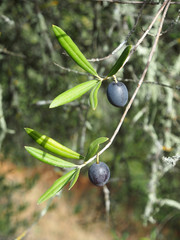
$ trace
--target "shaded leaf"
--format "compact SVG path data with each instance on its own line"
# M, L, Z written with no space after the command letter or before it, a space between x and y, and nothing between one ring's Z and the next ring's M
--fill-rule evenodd
M95 110L97 106L98 102L98 98L97 97L98 91L102 83L101 81L97 83L95 87L91 90L90 97L90 104L93 110Z
M72 40L60 27L53 25L53 30L60 44L73 60L82 68L87 72L90 73L95 76L99 76L98 75L96 71L88 61L82 53L77 46Z
M71 170L71 171L67 173L63 176L56 180L50 188L39 198L38 203L39 204L43 202L56 195L69 181L71 181L72 178L76 170L77 169L75 169Z
M55 166L64 168L68 168L75 167L76 165L70 162L66 161L63 160L50 154L43 151L39 149L32 147L30 147L26 146L25 148L32 156L41 161L48 164Z
M78 153L77 153L70 149L64 146L53 139L46 136L47 135L42 135L42 134L30 128L25 128L25 130L29 136L30 136L40 145L44 148L56 154L67 158L78 159L82 159L83 157Z
M107 76L109 77L116 74L118 71L123 65L125 61L129 54L132 47L132 45L130 45L126 47L118 59L114 65L111 69L108 75Z
M50 105L50 108L58 107L59 106L70 102L75 100L76 99L80 97L88 91L97 84L98 81L96 80L90 80L92 81L87 81L76 86L62 93L55 98Z
M88 151L86 155L85 160L87 160L94 156L98 150L99 148L99 144L101 144L107 141L109 139L106 137L102 137L98 138L91 143L89 147Z
M76 171L73 176L70 184L69 190L72 188L78 179L80 172L80 168L77 168Z

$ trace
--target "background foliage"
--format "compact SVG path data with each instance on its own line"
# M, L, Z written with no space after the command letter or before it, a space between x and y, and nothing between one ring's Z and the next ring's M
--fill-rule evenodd
M4 115L8 128L15 130L15 135L7 134L2 146L2 153L18 166L27 166L33 168L39 163L25 152L24 145L32 144L32 140L25 135L24 127L33 128L61 142L65 145L82 154L86 152L90 142L100 136L111 136L124 110L112 107L106 99L106 90L108 83L104 83L99 92L99 104L95 112L89 108L87 96L70 104L54 109L49 109L49 101L65 90L87 80L92 79L89 75L75 73L72 70L84 73L62 50L53 34L51 26L55 24L62 27L72 38L87 58L100 58L108 55L129 36L127 43L134 45L146 29L159 8L159 5L146 5L141 13L141 17L135 30L129 35L137 19L141 6L133 4L127 5L104 2L86 1L80 2L75 0L59 1L1 1L0 12L0 81L3 91L3 105ZM111 193L111 225L118 237L118 224L123 215L124 221L129 221L128 209L132 210L131 217L132 221L142 222L141 217L147 202L147 187L150 176L152 160L165 156L173 156L180 153L180 110L179 106L180 100L179 94L180 38L178 13L179 9L178 5L171 5L163 28L163 32L144 83L114 143L100 158L111 167L111 181L109 185ZM157 23L117 77L127 83L130 97L137 85L136 81L140 78L144 68L158 27ZM157 194L162 198L171 198L179 202L180 197L179 188L179 165L161 179ZM19 186L14 185L4 189L6 184L2 182L0 191L4 194L6 208L9 209L3 218L1 213L0 222L4 221L5 226L9 215L17 214L8 206L9 197L6 192L13 194ZM119 52L105 60L91 63L102 76L106 74L119 56ZM179 217L170 222L167 235L162 234L161 239L178 238ZM160 209L155 216L160 224L174 209L167 207ZM14 234L13 227L10 223L8 227L0 229L4 238ZM59 68L54 62L68 69ZM131 228L126 228L127 232L131 235ZM103 197L101 206L103 212ZM161 150L157 143L157 142L161 144ZM177 209L175 215L180 213ZM40 104L47 101L48 104ZM0 177L3 181L3 173Z

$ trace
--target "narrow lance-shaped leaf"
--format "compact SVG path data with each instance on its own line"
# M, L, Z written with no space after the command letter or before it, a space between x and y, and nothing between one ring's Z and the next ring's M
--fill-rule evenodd
M39 198L38 203L39 204L43 202L56 195L69 181L71 181L72 178L76 170L77 169L75 169L71 170L71 171L67 173L63 176L56 180L50 188Z
M98 91L102 83L101 81L96 84L96 85L91 91L89 101L90 99L90 104L93 110L95 110L97 106L98 102L98 96L97 98Z
M73 176L70 184L69 190L72 188L78 179L80 172L80 168L77 168L76 171Z
M118 71L123 65L125 61L129 54L132 47L132 45L130 45L126 47L118 59L115 64L111 69L108 75L107 76L109 77L116 74Z
M60 27L53 25L53 30L60 44L73 60L83 69L89 73L95 76L99 76L98 75L96 71L88 61L82 53L77 46L72 40Z
M88 91L97 84L98 80L90 80L92 81L87 81L76 86L62 93L55 98L50 105L50 108L54 108L65 104L75 100L76 99L80 97Z
M94 156L98 150L99 148L99 144L101 144L107 141L109 139L106 137L102 137L98 138L91 143L89 147L88 151L86 155L85 160L87 160Z
M78 159L82 159L83 157L78 153L77 153L70 149L64 146L53 139L46 136L47 135L42 135L42 134L30 128L25 128L25 130L29 136L30 136L40 145L44 148L56 154L67 158Z
M33 147L30 147L26 146L25 148L32 156L41 161L48 164L59 167L66 168L76 167L76 165L70 162L66 161L65 161L59 158L52 155L41 150Z

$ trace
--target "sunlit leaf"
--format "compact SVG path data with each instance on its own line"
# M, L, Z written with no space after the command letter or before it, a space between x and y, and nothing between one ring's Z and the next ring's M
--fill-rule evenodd
M76 165L70 162L66 161L63 160L50 154L43 151L39 149L32 147L30 147L26 146L25 148L32 156L41 161L48 164L55 166L64 168L68 168L75 167Z
M73 60L82 68L89 73L90 73L95 76L99 76L98 75L96 71L88 61L82 53L77 46L72 40L60 27L53 25L53 30L60 44Z
M75 169L71 170L71 171L67 173L63 176L56 180L50 188L39 198L38 203L39 204L43 202L56 195L70 180L71 182L71 180L73 176L76 171L76 169Z
M132 45L130 45L126 47L118 59L115 64L111 69L108 75L107 76L109 77L117 73L118 71L123 65L125 61L129 54L132 47Z
M78 179L80 172L80 168L77 168L76 171L73 176L70 184L69 190L72 188Z
M67 158L78 159L82 159L83 157L78 153L77 153L70 149L64 146L53 139L46 136L47 135L42 135L42 134L30 128L25 128L25 130L29 136L30 136L40 145L44 148L56 154Z
M98 138L91 143L88 150L87 154L85 158L85 160L87 160L94 156L98 150L99 149L99 145L107 141L109 139L106 137L101 137L99 138Z
M76 86L62 93L55 98L50 105L50 108L54 108L65 104L75 100L76 99L80 97L88 91L97 84L98 81L96 80L90 80L92 81L87 81Z
M98 91L102 83L101 81L96 84L96 85L91 91L89 101L90 99L90 104L93 110L95 110L97 106L98 102L98 96L97 98Z

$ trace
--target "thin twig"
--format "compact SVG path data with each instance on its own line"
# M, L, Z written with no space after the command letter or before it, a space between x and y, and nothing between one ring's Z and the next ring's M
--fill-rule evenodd
M107 144L98 154L100 155L110 147L119 131L129 110L140 88L143 82L145 77L151 61L157 45L160 35L164 21L169 5L171 0L166 0L160 9L150 25L152 28L152 26L155 22L155 20L163 10L165 8L165 10L161 19L160 25L151 51L145 68L140 80L139 79L138 85L133 94L122 116L117 127L116 128L112 136ZM93 161L96 157L96 154L95 156L91 158L86 162L84 164L80 165L80 169L81 168ZM139 45L140 43L144 38L143 39L141 38L138 42ZM150 29L150 28L151 27L147 28ZM167 4L167 6L165 5ZM166 6L166 8L164 7ZM136 45L137 47L137 44Z
M53 64L65 71L72 72L76 74L89 76L91 75L85 72L82 72L68 68L64 67L60 65L55 62L53 62Z
M161 206L162 206L166 205L177 209L180 210L180 203L174 200L170 199L156 199L156 203L160 205Z
M142 15L142 12L146 4L145 2L144 2L137 16L136 22L135 23L133 27L129 32L125 40L116 47L110 54L104 57L100 58L96 58L88 59L88 61L93 62L97 62L105 60L111 57L115 54L126 44L128 40L131 36L133 32L134 32L140 19Z
M180 9L178 12L178 15L175 20L171 21L168 22L167 20L167 23L168 25L167 29L162 32L161 33L160 37L161 36L165 34L170 31L172 31L174 27L178 24L180 17ZM155 37L155 35L151 33L148 33L149 36L151 36ZM142 26L141 29L144 33L145 31Z
M132 49L128 57L124 63L122 67L123 68L124 66L129 60L132 54L136 51L137 47L141 44L144 39L149 33L149 32L159 16L164 8L164 5L165 7L167 1L165 1L160 8L153 20L147 29L139 40L136 44ZM112 53L107 56L102 58L91 59L88 61L94 61L92 62L104 60L112 56L113 55ZM120 44L120 46L119 46L112 52L117 52L117 48L119 51L121 45L123 46L126 42L126 39L124 42Z
M161 87L169 88L174 89L180 91L180 86L173 86L157 82L145 81L144 84L148 84L157 85ZM63 70L66 71L76 73L74 74L84 75L91 76L87 73L79 72L79 71L64 67L54 62L54 64ZM116 79L124 82L130 82L137 83L138 81L131 79L124 79L116 77L118 78ZM43 101L42 105L47 104L49 104L53 101L51 100L47 101L44 103ZM40 106L41 104L40 100L39 102L38 102Z
M14 20L12 20L8 17L2 14L1 16L0 14L0 18L2 18L5 22L6 23L7 23L12 26L13 25L15 24Z
M118 47L113 50L112 53L111 53L108 55L104 57L100 58L93 58L87 60L90 62L99 62L105 60L109 58L115 54L117 52L126 44L126 40L123 41L123 42L118 45Z
M127 58L122 67L123 68L124 66L129 60L132 55L136 50L139 45L141 44L144 39L148 34L154 24L161 13L166 5L168 1L166 0L160 8L157 13L153 20L147 29L144 33L142 37L140 38L136 44L132 49L130 53ZM159 35L157 34L155 39L157 39L157 36L159 39Z
M109 223L109 219L110 207L110 191L106 185L103 186L104 197L105 203L106 215L106 219L107 223Z
M161 87L169 88L174 89L180 91L180 86L173 86L157 82L146 81L145 80L143 84L148 84L157 85ZM127 79L117 78L117 79L122 81L123 82L130 82L137 83L138 81L131 79Z
M144 4L144 2L142 1L127 1L113 0L92 0L95 2L108 2L112 3L127 4ZM156 5L160 4L160 1L154 2L150 1L146 1L145 0L146 4L152 5ZM180 5L180 2L176 2L174 1L169 4L171 4Z
M1 49L3 48L0 49L0 54L10 55L16 57L22 58L26 58L26 56L20 53L16 53L8 50L5 48Z

